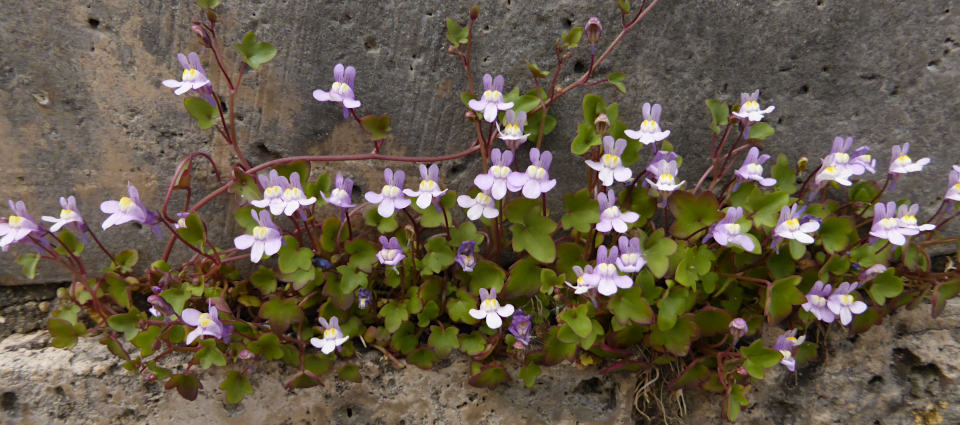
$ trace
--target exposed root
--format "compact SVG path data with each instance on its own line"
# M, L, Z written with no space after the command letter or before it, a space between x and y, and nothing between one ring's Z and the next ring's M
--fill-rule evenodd
M407 366L403 363L402 363L387 350L379 345L372 344L369 346L381 352L384 356L386 358L393 364L396 369L402 369Z

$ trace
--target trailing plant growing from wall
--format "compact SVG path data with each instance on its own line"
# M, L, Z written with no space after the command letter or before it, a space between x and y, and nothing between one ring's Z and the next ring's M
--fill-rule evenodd
M644 103L641 117L620 116L617 104L588 93L582 99L583 115L569 153L583 158L584 187L573 193L557 193L557 181L572 178L550 170L554 154L543 145L559 119L548 114L555 100L576 89L608 84L626 94L625 74L597 75L598 68L659 1L644 1L637 10L620 0L620 32L612 40L595 17L563 34L553 46L557 65L549 72L528 61L533 89L522 91L491 71L475 82L471 52L479 9L473 7L465 24L447 19L448 51L463 64L467 90L461 96L475 138L459 152L431 157L398 157L379 153L392 128L388 114L363 115L363 94L355 67L336 64L329 90L315 90L318 110L342 115L365 129L372 153L289 157L255 165L244 157L236 131L234 104L244 73L267 64L278 52L250 31L236 47L241 61L232 73L218 35L217 0L197 0L205 16L191 27L219 75L208 76L199 53L178 54L183 74L166 82L201 129L214 129L236 154L229 173L222 173L209 155L194 152L179 164L159 209L143 204L135 187L99 205L104 216L81 212L73 196L62 198L60 215L33 220L22 201L10 203L12 214L0 222L0 248L22 245L30 251L16 259L30 279L42 258L71 269L74 283L59 293L65 302L47 323L56 347L71 348L80 336L94 336L124 362L123 367L193 400L200 389L198 370L218 366L230 369L220 387L231 404L253 391L247 375L257 361L282 361L297 370L285 383L288 389L316 386L333 373L348 381L361 379L353 360L359 350L375 349L391 360L429 369L458 350L471 359L470 385L491 388L518 379L532 388L542 367L567 361L599 365L601 373L622 373L671 365L680 372L669 383L671 389L694 385L725 395L725 416L734 421L747 400L751 383L779 364L791 371L817 357L817 346L806 338L807 330L863 332L900 307L929 302L934 316L960 291L958 271L933 271L929 249L958 239L939 237L936 230L960 214L960 166L954 166L941 207L927 220L917 217L918 205L883 200L902 174L922 171L929 159L911 159L908 142L877 159L850 137L837 137L817 167L764 153L774 130L764 119L775 110L755 92L742 94L736 103L706 100L713 139L671 144L661 104ZM134 222L169 236L164 256L143 268L137 250L112 251L97 239L97 220L101 231ZM311 172L317 162L361 162L419 164L419 178L385 167L383 187L356 195L349 175ZM241 230L227 247L213 243L204 220L213 199L238 198L234 216ZM438 172L447 160L475 157L483 164L471 187L446 188ZM206 162L221 186L193 203L191 197L195 162ZM684 176L682 153L708 149L710 165L701 176ZM90 241L113 262L103 273L88 270L82 256ZM591 64L572 84L557 85L569 59L589 55ZM193 253L184 263L171 264L172 249L181 246ZM177 190L187 194L178 212L169 203ZM547 197L563 201L563 211L548 211ZM174 364L172 354L187 354L187 364ZM886 172L883 184L863 177Z

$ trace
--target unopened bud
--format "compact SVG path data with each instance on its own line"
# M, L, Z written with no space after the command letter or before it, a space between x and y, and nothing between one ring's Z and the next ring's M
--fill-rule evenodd
M357 293L358 309L362 310L366 310L372 303L372 292L369 290L364 288L360 288Z
M238 355L239 358L245 360L251 359L254 357L254 353L247 349L242 349Z
M153 311L150 313L157 317L162 317L169 316L174 314L174 309L165 299L158 295L151 295L146 299L153 307Z
M746 335L748 331L748 327L747 322L743 319L738 317L730 321L729 326L729 331L732 336L734 340L732 345L736 345L740 338Z
M605 114L598 115L593 124L596 132L602 136L606 134L610 127L610 122L609 117Z
M208 19L211 23L215 23L218 21L216 13L213 12L212 9L206 9L206 14Z
M156 375L150 372L144 372L142 376L144 381L149 382L153 382L157 379Z
M459 50L452 45L449 45L447 49L447 53L453 55L457 55Z
M192 30L197 36L201 43L206 47L211 48L211 40L208 33L207 33L206 29L199 25L192 25Z
M470 110L465 113L465 118L469 120L469 121L473 121L477 119L476 113L474 111Z
M737 373L741 375L742 376L746 376L748 375L748 371L742 366L739 366L737 369Z
M599 18L595 17L588 18L588 20L584 28L584 32L587 37L588 41L592 44L598 43L600 38L602 34L602 26Z
M479 8L476 4L470 11L469 15L471 20L476 20L479 16Z
M808 158L804 156L805 157L801 157L797 162L797 165L798 173L802 173L806 171L809 162Z

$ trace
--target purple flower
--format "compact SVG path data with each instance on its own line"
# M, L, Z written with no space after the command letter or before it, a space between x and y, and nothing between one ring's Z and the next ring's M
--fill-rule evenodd
M0 248L4 251L8 250L9 246L22 240L32 233L40 231L40 227L35 222L33 218L27 213L24 201L15 202L10 199L9 204L13 214L9 216L5 222L0 222Z
M643 103L642 110L643 119L639 130L625 130L624 134L629 138L638 140L642 144L646 145L664 140L670 136L670 130L661 130L659 123L662 109L660 104Z
M814 220L812 220L801 223L800 220L803 210L798 210L798 203L789 207L785 206L781 209L778 222L774 229L775 236L772 246L777 246L782 239L790 239L795 240L803 244L810 244L814 242L814 238L809 234L816 231L820 228L820 223Z
M405 257L398 239L396 237L392 237L388 240L386 236L382 235L378 238L383 248L375 255L382 265L395 266L401 262Z
M703 240L704 243L713 238L720 246L727 246L732 243L739 246L748 252L753 251L755 247L754 241L744 233L741 225L737 223L743 217L743 209L740 207L732 207L727 209L725 217L711 226L710 230Z
M279 175L278 170L272 169L267 175L261 174L257 176L260 184L264 190L262 199L251 201L252 205L258 208L269 208L272 215L279 215L283 213L285 208L285 203L282 198L285 188L289 186L289 181L284 177Z
M312 205L317 201L316 197L307 198L301 184L300 177L298 172L291 172L289 179L289 185L284 190L281 198L284 203L284 208L283 212L286 216L290 216L301 207Z
M903 227L900 220L896 216L897 211L895 202L888 202L885 204L879 201L874 208L874 212L873 223L869 234L875 238L884 239L895 245L902 246L907 242L905 236L917 234L911 229Z
M572 268L577 277L576 282L576 286L565 281L565 284L569 287L573 289L575 294L580 295L588 292L596 288L597 279L590 277L595 274L593 266L588 265L583 268L579 266L573 266Z
M869 147L863 146L858 148L851 154L846 153L852 148L853 142L853 137L844 138L840 137L836 137L833 143L831 153L823 159L823 163L845 168L848 174L854 176L858 176L868 172L875 173L875 168L876 160L869 155Z
M832 293L832 286L821 281L817 281L806 296L807 302L801 305L803 309L813 314L819 320L828 323L832 323L835 317L835 313L827 306L828 300Z
M598 193L596 198L599 205L600 215L600 220L596 225L596 231L603 233L607 233L613 230L619 233L625 233L628 229L628 224L636 222L639 218L639 214L635 212L631 211L622 212L616 205L616 198L612 190L608 190L607 193Z
M918 225L916 214L919 209L919 204L913 204L908 207L905 203L904 205L900 205L897 211L898 217L897 216L898 223L905 235L915 235L921 232L935 229L937 225L929 224Z
M122 197L118 200L109 200L101 203L100 208L103 213L110 214L104 221L101 226L103 230L116 225L124 224L130 222L135 222L154 227L155 232L160 232L155 226L159 223L159 219L156 214L147 210L140 200L138 190L128 182L127 184L129 197Z
M514 153L511 151L505 151L501 152L500 149L493 149L491 153L491 160L492 164L487 173L483 174L477 175L474 180L475 185L483 191L491 194L494 199L499 200L504 198L508 189L507 180L511 172L510 166L514 158ZM510 187L510 191L517 191L519 188Z
M163 85L169 88L175 88L174 93L179 96L191 90L195 90L199 91L206 86L208 91L212 85L206 74L199 57L196 52L190 52L188 56L178 53L178 60L184 69L182 76L181 81L170 79L162 81Z
M526 346L528 346L530 342L532 326L531 316L526 315L522 309L517 309L514 315L508 330L516 339L519 342Z
M646 172L654 177L657 181L654 181L649 178L645 179L646 183L655 188L660 192L670 193L685 184L686 181L676 182L676 177L678 173L678 166L676 160L676 154L672 155L673 159L669 159L671 155L661 155L662 151L654 157L654 161L647 167Z
M402 209L408 207L412 202L404 196L401 189L404 185L405 177L405 173L401 170L394 171L388 168L384 170L384 178L386 183L382 188L379 194L371 191L365 193L365 199L372 204L378 204L378 213L384 218L390 218L394 213L395 209Z
M646 263L646 261L641 249L641 243L640 239L636 237L632 238L628 238L625 236L620 236L618 243L620 254L615 263L621 272L626 273L630 273L639 272Z
M904 174L914 172L918 172L922 170L924 166L930 162L930 158L923 158L914 162L908 155L910 144L908 141L901 146L895 145L892 148L892 157L889 169L890 174Z
M365 288L359 288L357 292L358 309L362 310L366 310L371 304L373 300L371 291Z
M760 106L758 102L759 94L759 90L757 90L752 93L742 93L740 99L741 103L739 111L731 113L735 116L739 118L748 120L750 122L757 122L762 121L765 115L773 111L776 108L772 105L765 109L760 109Z
M588 42L592 44L598 43L601 36L603 28L602 27L601 22L598 17L590 17L584 27L584 33L587 37Z
M484 92L480 100L473 99L468 102L468 106L475 111L483 113L483 117L486 122L494 122L497 117L498 111L503 111L511 109L515 104L512 102L504 102L503 90L504 84L504 79L502 75L498 75L496 78L492 78L490 74L485 74L483 78Z
M660 161L666 163L677 160L678 156L675 152L661 151L657 151L651 161L643 172L645 180L651 180L655 181L659 178L658 169ZM645 181L641 183L645 187L651 186Z
M850 186L853 184L849 179L852 175L849 169L834 165L827 165L819 170L814 179L815 187L814 193L824 186L830 181L833 181L844 186Z
M334 81L329 92L318 89L313 91L313 96L317 101L324 102L334 102L341 103L343 107L343 118L349 117L349 110L361 107L361 102L355 99L353 88L356 73L356 69L352 66L345 67L339 63L334 68Z
M754 146L749 150L748 154L740 168L734 171L739 183L739 182L754 181L758 182L760 185L768 187L776 184L777 180L773 178L765 178L762 176L763 170L763 165L771 156L767 154L760 155L758 148Z
M426 165L422 164L419 167L422 179L420 183L417 191L409 189L404 189L404 194L412 198L416 198L416 205L422 209L426 209L432 202L434 198L438 198L444 195L448 190L440 190L438 183L439 168L436 164L432 164L428 169Z
M598 172L598 177L604 186L611 186L615 181L620 182L627 182L632 176L632 170L624 166L621 157L627 145L627 141L623 139L614 140L613 136L605 136L603 139L604 152L600 162L589 160L584 161L590 168Z
M527 167L526 172L511 172L508 176L507 180L508 188L512 191L522 191L523 196L529 199L535 199L551 190L556 184L556 180L549 178L548 170L552 161L552 154L548 151L541 152L538 148L531 148L530 153L531 165Z
M472 272L477 263L474 253L475 252L476 242L472 240L468 240L461 243L457 251L457 255L455 258L455 262L466 272Z
M514 312L514 305L508 304L501 306L496 298L497 296L496 288L491 288L489 292L483 288L479 289L480 300L479 309L469 309L470 316L478 320L485 320L488 327L492 329L498 329L502 324L502 318L510 317Z
M526 112L515 112L512 110L507 110L504 119L504 128L501 130L498 125L499 138L506 144L511 151L515 151L518 147L526 141L530 134L524 132L524 128L527 118Z
M821 167L814 180L815 185L812 194L817 192L831 180L845 186L853 185L849 178L861 175L867 172L875 173L876 160L869 155L869 147L864 146L856 149L852 154L848 153L853 144L853 138L836 137L830 153L821 160Z
M62 208L58 217L42 216L41 220L53 223L50 228L50 232L56 232L62 227L69 224L78 231L82 231L84 225L84 221L78 210L75 198L73 195L66 198L60 196L59 201Z
M280 230L273 222L269 213L265 210L261 210L258 215L257 210L251 210L252 218L259 224L252 229L252 234L246 234L238 236L234 240L235 247L240 250L251 249L251 253L250 258L253 263L258 263L265 253L268 256L275 254L280 250L282 243L282 235Z
M186 228L187 227L186 218L189 217L190 213L186 212L178 212L180 213L176 213L177 219L178 217L177 222L173 224L174 229Z
M352 179L343 177L339 172L336 177L335 186L330 192L330 196L328 197L320 191L321 196L325 202L340 208L347 209L355 206L351 200L351 195L353 187L353 183Z
M944 197L947 200L958 202L960 202L960 165L953 165L953 169L949 175L949 183L947 191Z
M294 212L302 206L306 206L311 205L317 201L315 197L307 198L302 188L298 171L291 173L289 180L286 177L280 176L277 170L270 170L268 175L258 174L259 183L264 187L263 199L251 201L251 204L258 208L265 208L269 207L271 214L276 215L283 214L287 216L292 216Z
M728 326L730 334L733 338L733 344L734 346L738 343L739 339L746 335L748 331L748 325L746 321L742 318L737 317L731 320Z
M215 306L210 305L207 313L202 313L196 309L190 308L184 309L181 316L184 322L189 326L196 327L186 337L186 344L189 345L197 338L203 336L211 336L217 339L224 339L226 329L223 323L219 320L218 311Z
M859 286L859 282L842 282L828 298L827 303L829 310L835 314L840 316L841 323L845 326L849 324L852 320L853 315L860 314L867 310L867 305L863 302L855 299L851 293Z
M341 330L338 321L338 317L334 316L329 319L329 323L324 317L318 317L318 322L323 328L322 339L314 337L310 339L310 343L315 347L321 349L322 354L330 354L350 338L344 335Z
M461 195L457 197L457 202L460 207L467 209L467 215L470 220L476 220L482 216L488 219L496 218L499 214L499 210L495 206L493 198L488 195L486 191L479 191L474 198L466 195Z
M615 263L619 256L618 248L616 246L609 249L605 246L600 246L597 250L596 267L593 274L584 275L584 280L587 285L595 286L600 294L606 296L610 296L616 293L620 289L627 289L633 286L633 280L629 276L621 275Z
M805 340L805 336L796 337L797 330L793 329L779 336L772 349L779 351L782 356L780 363L786 367L789 371L794 372L796 369L796 359L793 357L796 350Z

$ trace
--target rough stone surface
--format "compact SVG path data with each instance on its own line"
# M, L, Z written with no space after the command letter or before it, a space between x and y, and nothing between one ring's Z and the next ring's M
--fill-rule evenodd
M931 171L904 179L890 199L913 198L929 213L937 207L949 169L954 135L960 133L960 111L954 105L960 93L960 11L952 0L900 1L662 0L639 30L628 38L598 73L626 72L630 96L622 96L607 88L589 89L621 104L621 117L638 126L640 105L647 100L664 104L664 124L685 161L681 177L694 181L705 167L703 151L710 138L703 98L735 100L739 92L761 88L764 102L778 106L770 119L777 131L767 150L815 159L825 154L834 135L851 135L873 147L881 163L887 161L892 144L911 141L914 156L932 156ZM157 206L176 163L191 151L209 152L226 172L231 155L221 140L195 128L179 100L159 82L181 74L174 53L200 49L188 25L198 13L192 1L69 0L52 3L17 0L6 3L0 28L0 149L5 153L0 198L25 199L35 216L57 211L56 197L76 193L83 213L95 224L103 219L97 203L121 194L127 180L139 186L147 205ZM220 10L224 39L229 47L249 29L279 47L280 55L260 71L246 73L237 106L239 132L245 153L256 163L286 155L369 151L355 123L342 120L337 107L312 101L311 90L330 85L332 66L341 61L359 68L356 88L366 113L391 113L395 136L384 149L388 153L414 155L456 151L470 144L472 128L466 124L458 94L466 88L458 61L445 53L444 18L463 20L472 1L347 2L227 0ZM608 41L618 26L614 4L567 0L536 2L500 0L483 3L477 30L474 75L504 73L509 87L533 88L523 59L552 69L551 45L558 34L596 14L603 20ZM583 89L561 99L551 111L563 120L545 142L546 149L564 152L575 135ZM163 247L147 230L126 226L105 233L107 244L116 248L136 243L146 260L156 258ZM206 226L226 241L235 231L227 201L203 210ZM467 189L477 165L463 159L444 166L442 179L454 188ZM378 162L317 169L340 169L359 181L358 190L378 186ZM560 85L570 84L590 62L583 48L559 78ZM19 269L8 254L0 264L0 284L22 282ZM216 182L200 168L195 181L199 193L212 189ZM560 154L555 163L558 170L582 166L573 156ZM65 279L67 275L52 268L43 270L39 283ZM579 178L561 178L560 190L574 186ZM102 266L102 257L90 249L85 258Z
M364 382L357 384L328 377L326 386L286 393L281 383L295 372L274 364L260 364L250 374L255 393L236 406L226 404L218 387L225 371L215 370L200 375L204 388L195 402L185 402L174 392L164 392L160 383L146 383L122 369L116 359L92 339L84 339L70 351L49 347L49 336L44 332L15 334L0 341L0 424L169 424L178 423L295 424L326 423L351 424L499 424L504 423L557 424L623 424L664 423L660 407L650 403L644 411L653 418L650 422L634 411L635 391L644 379L628 374L599 375L595 369L580 370L568 364L546 369L531 391L516 381L493 390L475 389L464 383L470 363L458 357L429 372L410 366L397 371L376 351L366 352L356 361ZM748 395L750 402L738 423L753 425L826 424L908 424L931 425L960 423L960 389L956 380L960 367L960 303L952 300L940 318L930 319L928 306L895 314L881 325L853 338L835 327L826 337L819 361L806 365L796 376L779 367L770 370L766 379L755 384ZM720 424L720 396L689 389L682 391L684 410L675 402L677 394L659 392L671 424ZM655 384L651 393L659 394Z
M60 285L49 284L43 285L20 286L16 287L0 286L0 339L15 333L26 333L45 328L45 321L51 310L51 305L56 302L56 290Z

